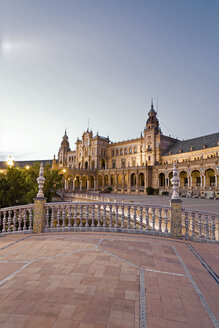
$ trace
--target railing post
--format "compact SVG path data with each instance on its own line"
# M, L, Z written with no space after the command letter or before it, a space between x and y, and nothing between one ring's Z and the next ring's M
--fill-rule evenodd
M176 167L176 163L174 163L173 168L173 177L171 180L171 182L173 186L173 191L172 198L170 202L171 210L171 231L172 237L178 238L182 237L182 201L180 200L178 191L179 189L179 182L178 171Z
M45 208L46 198L44 197L43 190L43 185L45 181L43 174L44 172L43 165L41 162L39 176L37 179L37 180L39 187L37 196L34 200L34 213L33 228L33 232L35 233L39 233L43 232L44 227L45 223Z

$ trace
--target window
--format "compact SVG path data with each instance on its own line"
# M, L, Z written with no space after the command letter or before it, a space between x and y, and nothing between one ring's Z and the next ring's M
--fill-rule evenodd
M134 147L134 153L137 153L137 147Z
M123 155L123 149L120 149L120 155Z
M114 151L113 149L111 153L112 157L114 157Z
M120 155L119 154L118 148L116 151L116 156Z
M132 148L130 146L129 150L129 154L132 154Z
M134 157L132 160L132 166L135 167L136 165L136 161Z
M188 178L184 178L184 186L188 186Z
M151 156L148 156L148 161L150 161L151 160Z
M125 168L125 159L121 159L121 168Z
M116 168L116 161L114 160L112 160L112 168Z
M127 155L127 148L124 149L124 154Z

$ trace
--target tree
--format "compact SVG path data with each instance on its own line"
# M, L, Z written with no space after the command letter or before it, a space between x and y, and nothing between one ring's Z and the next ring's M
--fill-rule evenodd
M37 194L38 189L38 185L36 180L39 175L40 163L36 163L28 169L16 167L8 168L6 175L0 174L0 208L10 206L20 205L25 204L32 203ZM56 191L63 188L63 176L59 174L59 170L52 170L49 163L45 165L44 170L45 183L44 184L44 195L47 199L47 203L51 201L54 195L55 197Z

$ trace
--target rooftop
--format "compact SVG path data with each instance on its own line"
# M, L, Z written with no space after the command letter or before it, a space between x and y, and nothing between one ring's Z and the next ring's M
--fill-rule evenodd
M178 140L163 153L162 156L166 156L180 153L180 152L184 153L203 149L204 148L210 148L218 146L219 138L219 133L216 133L208 135L182 141Z

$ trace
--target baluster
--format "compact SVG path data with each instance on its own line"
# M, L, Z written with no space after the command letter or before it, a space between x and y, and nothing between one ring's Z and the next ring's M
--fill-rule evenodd
M115 228L118 228L118 212L119 206L120 205L116 204L116 214L115 219L116 217L116 223Z
M74 227L77 227L77 205L75 205L74 219Z
M16 228L17 220L17 210L14 210L13 219L13 231L17 231L17 226Z
M143 214L143 208L141 205L140 210L140 230L142 230Z
M98 208L97 219L97 227L98 227L102 226L100 224L100 216L101 218L100 212L101 206L102 205L98 204Z
M23 223L24 221L23 229L24 231L27 230L27 225L26 227L27 219L27 209L24 209L23 212Z
M103 227L106 227L106 204L104 204L103 207L104 210L103 215Z
M46 226L44 227L49 228L49 209L47 206L46 213Z
M201 223L202 216L200 212L198 215L198 224L199 234L199 238L203 237L202 236L202 221Z
M215 216L212 216L212 238L210 239L215 240Z
M52 209L51 219L51 223L50 227L53 228L54 227L55 213L55 206L53 206Z
M205 218L205 225L204 223L205 237L207 239L209 239L209 229L208 220L208 216L206 213Z
M10 232L11 232L11 226L12 216L12 212L13 211L9 210L8 215L8 224L7 231Z
M137 207L135 204L133 208L134 208L134 215L133 216L134 224L133 228L136 229L136 220L137 214L136 216Z
M145 230L149 230L149 208L147 207L145 207L146 214L145 218L146 224Z
M128 213L127 222L128 220L127 228L130 229L130 221L131 215L130 214L131 210L131 206L129 204L128 206Z
M152 207L152 230L155 231L155 209L156 208Z
M88 224L89 218L89 205L87 205L86 208L86 222L85 227L89 227L89 222Z
M3 215L3 227L2 232L6 232L6 216L7 212L5 210L3 213L4 217Z
M78 226L83 227L82 221L83 217L83 205L80 205L80 225Z
M168 209L165 209L165 220L164 218L165 224L165 233L168 233Z
M195 235L195 212L192 212L192 236L194 239Z
M29 208L28 212L29 210L29 230L33 229L32 228L33 218L33 212L32 208Z
M62 228L65 229L65 223L66 209L64 205L62 208Z
M121 206L122 213L121 214L121 222L122 220L121 224L121 228L124 228L124 209L125 207L123 203Z
M20 208L19 210L18 223L19 221L18 231L21 231L22 229L22 211Z
M109 207L110 211L109 216L110 221L109 228L112 228L112 206L110 203Z
M57 227L60 227L60 208L58 205L57 216Z
M188 223L188 212L185 212L185 238L188 238L188 229L189 231L188 226L189 226Z
M72 218L71 211L71 206L69 206L68 209L68 215L67 213L68 219L68 228L72 227L71 226L71 216Z
M91 227L95 227L95 205L92 205L92 222Z
M162 208L159 208L159 232L162 232Z

